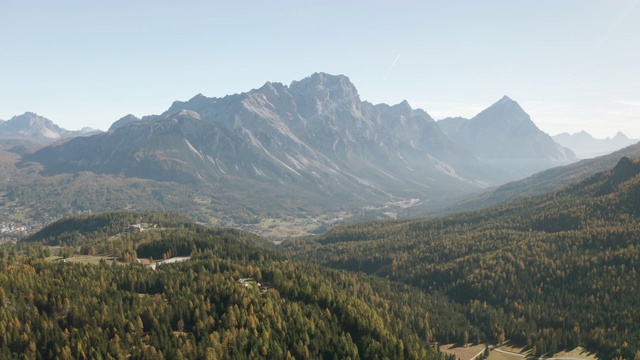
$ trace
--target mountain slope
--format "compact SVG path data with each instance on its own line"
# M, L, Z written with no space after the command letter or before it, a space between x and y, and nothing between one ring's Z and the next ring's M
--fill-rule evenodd
M60 358L275 359L299 358L318 359L446 359L433 348L433 336L470 328L458 309L440 297L424 294L411 287L383 280L291 261L256 236L235 230L206 228L167 213L137 213L120 211L65 219L45 229L27 243L0 248L0 328L4 329L0 357ZM49 256L51 249L40 246L39 242L48 242L58 239L61 245ZM181 256L181 262L152 260ZM129 231L144 226L144 231ZM19 323L22 331L14 331Z
M176 101L164 114L139 118L128 116L116 122L108 133L86 138L77 138L42 149L24 160L42 163L47 174L86 171L184 183L213 183L231 187L237 192L241 182L269 184L275 193L289 193L292 188L316 197L332 198L335 206L362 204L379 204L413 198L431 202L442 202L502 181L501 171L488 166L449 139L426 112L412 109L407 102L392 106L361 101L356 89L347 77L316 73L308 78L294 82L289 86L268 82L261 88L221 98L208 98L199 94L187 102Z
M603 358L618 358L633 359L640 346L640 307L637 302L640 291L635 285L640 278L635 270L640 266L638 251L640 242L640 161L623 158L611 170L599 173L554 192L483 210L438 218L403 221L387 221L339 226L319 237L290 242L285 246L294 257L337 268L363 272L417 286L428 292L442 292L455 302L465 305L470 320L498 342L508 339L535 348L533 356L545 354L549 357L562 348L583 344Z
M554 141L561 145L570 149L580 158L591 158L597 156L605 155L631 145L638 143L639 139L631 139L619 131L613 138L597 139L586 132L582 131L574 134L564 133L553 136Z
M480 159L493 165L510 171L512 180L525 177L541 170L556 166L565 165L577 160L572 151L556 144L550 136L538 129L518 103L505 96L500 100L471 119L451 118L441 120L437 123L453 141L466 148Z
M439 130L431 117L423 110L413 110L406 102L393 106L383 104L375 105L360 100L356 89L347 77L316 73L308 78L293 82L289 87L276 83L268 83L259 89L243 94L229 96L221 99L210 99L200 95L187 102L176 102L163 116L183 109L198 112L204 121L214 122L225 128L244 133L258 142L281 161L296 169L310 161L305 158L314 155L318 161L326 161L338 173L354 169L359 170L353 175L373 184L383 184L387 182L401 182L404 188L436 186L428 177L447 178L455 182L485 183L497 181L497 177L486 171L477 173L482 167L472 156L454 144Z
M640 157L640 144L635 144L610 154L591 159L587 159L568 165L542 171L527 178L505 184L493 190L489 191L471 199L464 201L447 208L446 213L452 213L467 210L477 209L514 200L528 196L539 195L555 191L574 182L579 181L611 168L622 157L636 158Z

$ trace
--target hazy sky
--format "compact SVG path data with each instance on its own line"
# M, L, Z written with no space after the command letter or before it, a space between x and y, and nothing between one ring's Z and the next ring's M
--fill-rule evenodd
M519 102L541 129L551 134L585 130L597 137L613 136L618 130L640 139L640 0L422 1L265 0L255 1L44 1L0 1L0 120L29 110L47 117L68 130L88 126L107 129L113 121L131 112L137 116L161 113L175 100L186 100L198 93L214 97L256 89L268 81L288 84L318 71L347 75L358 89L363 100L393 104L406 99L415 108L423 108L436 119L451 116L471 117L506 95Z

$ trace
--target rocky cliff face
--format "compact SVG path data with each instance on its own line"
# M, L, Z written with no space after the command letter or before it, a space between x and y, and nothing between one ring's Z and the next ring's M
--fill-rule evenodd
M524 111L512 100L505 98L471 120L457 119L455 126L447 126L448 121L437 123L425 111L413 108L405 101L397 105L373 104L361 100L355 87L346 76L318 73L287 85L269 82L257 89L220 98L209 98L200 94L187 101L176 101L162 114L139 118L129 115L115 122L109 132L85 138L70 139L42 149L24 160L42 162L47 173L86 171L183 183L213 183L223 191L241 191L256 184L269 184L275 193L304 193L345 203L379 203L410 198L432 201L442 201L506 181L520 174L572 161L572 155L535 127Z
M272 183L274 187L296 187L311 192L361 201L388 201L401 198L444 198L458 195L500 182L501 173L478 160L470 153L450 140L425 111L411 108L407 102L391 106L384 104L375 105L361 100L354 85L346 77L318 73L288 86L272 82L246 93L214 98L198 95L186 102L176 102L163 114L139 119L131 117L119 120L109 132L86 138L71 139L43 149L25 160L42 162L48 173L83 171L116 174L166 181L219 183L238 179Z

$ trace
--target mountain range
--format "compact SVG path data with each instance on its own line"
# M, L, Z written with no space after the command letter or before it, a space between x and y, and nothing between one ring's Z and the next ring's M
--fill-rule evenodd
M584 159L607 154L628 146L638 143L640 139L630 139L624 133L619 132L612 138L599 139L595 138L585 131L582 131L575 134L563 133L553 136L554 141L563 146L573 150L578 157Z
M6 121L0 120L0 144L19 144L32 143L40 145L47 145L64 138L79 136L88 136L101 132L98 130L86 127L80 130L72 131L64 129L55 124L50 120L44 117L31 112L27 112L23 114L15 116Z
M413 108L405 101L395 105L374 104L361 100L355 87L346 76L315 73L309 77L286 85L268 82L260 88L220 98L210 98L199 94L186 102L175 101L165 113L138 118L130 114L115 122L108 132L88 137L67 139L42 149L23 159L44 165L44 174L74 173L82 171L188 184L211 183L222 186L221 191L241 184L268 184L272 192L279 193L286 199L294 190L332 199L341 204L378 204L415 198L434 203L443 202L524 176L545 168L569 163L576 160L572 152L554 143L549 136L538 130L518 104L506 97L453 131L446 120L437 122L425 111ZM481 128L473 139L469 134Z
M556 166L566 165L577 160L574 153L570 150L558 144L547 134L539 130L519 104L505 96L497 102L471 119L457 118L449 118L438 121L438 126L455 142L468 150L482 160L498 168L508 171L511 176L509 180L513 180L523 178L541 170Z
M640 223L640 142L604 156L576 162L575 154L538 129L521 107L506 96L471 119L451 118L438 121L405 101L393 106L362 101L348 77L318 73L289 85L270 83L245 93L212 99L199 94L186 102L176 101L160 115L122 117L107 132L79 137L30 112L0 124L11 145L45 138L36 152L23 145L0 150L0 220L3 234L29 217L49 222L52 213L86 212L49 225L18 243L0 247L0 327L4 330L0 357L130 358L284 358L441 359L457 358L440 350L440 345L488 344L485 354L505 344L523 349L522 358L568 358L560 350L586 351L602 359L636 359L640 354L639 255ZM252 218L306 213L314 205L335 216L355 207L363 212L383 203L423 201L409 210L435 209L460 198L472 196L493 186L490 191L449 208L453 215L418 219L375 221L338 225L319 235L290 239L277 245L246 231L224 228L210 228L172 213L115 211L91 215L106 208L171 208L196 214L200 223L246 211Z
M204 227L186 218L169 213L117 211L71 217L52 224L17 244L9 244L0 248L0 327L9 329L19 322L24 330L5 332L0 358L15 358L17 354L51 358L59 353L71 358L102 358L112 357L153 358L162 353L167 358L281 358L443 359L458 358L459 350L474 349L468 359L482 351L482 344L493 344L484 353L499 352L505 343L522 358L576 358L635 359L640 351L640 316L638 280L640 226L640 161L622 157L613 167L553 192L482 210L443 217L344 224L318 236L295 239L276 245L241 230ZM448 354L455 343L456 354Z
M640 264L637 250L640 237L640 159L632 159L623 156L606 169L549 193L525 198L502 205L440 217L394 221L381 221L340 225L319 236L288 241L283 244L290 254L298 260L402 282L431 294L441 292L451 300L467 307L466 313L474 326L497 336L496 344L506 339L530 350L528 358L570 358L553 355L560 349L582 344L603 359L633 359L639 354L640 338L637 274L635 270Z

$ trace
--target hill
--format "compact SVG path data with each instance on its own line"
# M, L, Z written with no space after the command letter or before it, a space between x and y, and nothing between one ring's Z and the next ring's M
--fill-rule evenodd
M570 184L587 178L612 167L623 157L640 158L640 144L635 144L610 154L580 161L572 164L542 171L527 178L505 184L470 199L465 200L443 209L438 209L439 212L454 213L467 210L479 209L493 205L504 203L529 196L539 195L552 192ZM427 212L421 209L416 209L414 215L422 211Z
M77 246L90 245L99 240L108 239L124 232L141 229L144 225L153 229L183 229L198 234L220 235L222 232L226 235L232 235L235 239L243 244L261 248L273 248L273 244L251 233L235 229L224 229L210 228L198 224L189 218L172 213L153 211L138 212L123 210L95 214L81 215L61 219L49 225L37 232L24 238L23 241L40 243L50 246Z
M535 349L532 355L537 356L582 344L604 358L633 358L640 347L639 307L636 300L640 294L634 285L638 280L636 269L640 266L637 250L640 237L640 163L623 157L613 169L596 174L549 194L524 199L505 205L438 218L401 221L386 221L340 226L317 238L288 242L286 247L295 258L337 268L363 272L416 286L430 293L438 292L464 307L471 322L498 343L506 338Z
M270 247L255 246L243 240L250 234L229 230L198 227L180 217L172 219L172 214L116 212L70 218L46 228L27 242L0 248L0 353L1 358L21 356L37 358L97 358L246 359L329 358L376 359L381 357L399 359L445 359L444 355L431 348L431 325L439 333L469 326L462 315L436 295L427 295L406 286L379 279L292 261ZM143 263L173 256L187 256L188 260L174 263L164 262L152 268ZM141 221L159 221L147 224L132 231L113 232L126 223ZM42 243L52 240L53 234L73 247L42 247ZM82 263L76 261L83 256L101 257L100 262ZM79 235L74 240L67 237L75 232Z

